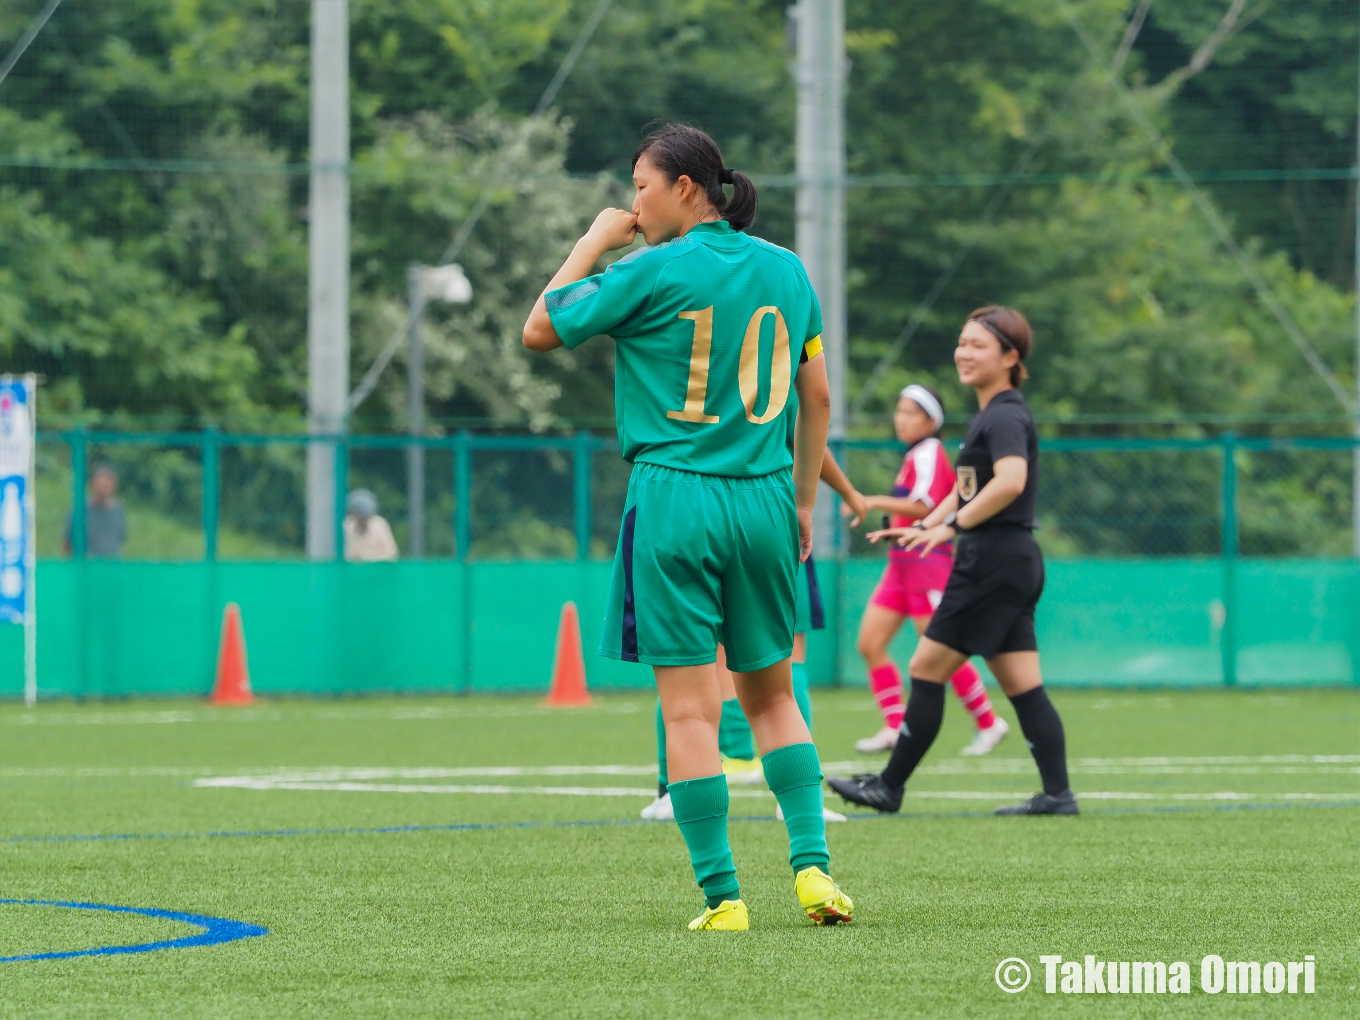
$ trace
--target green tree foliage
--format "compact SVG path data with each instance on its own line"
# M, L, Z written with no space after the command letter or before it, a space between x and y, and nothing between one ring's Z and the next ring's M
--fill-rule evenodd
M1345 167L1354 149L1356 19L1350 3L1155 2L1136 33L1138 0L848 0L848 155L851 172L868 181L909 174L908 184L852 188L850 203L851 394L868 385L863 412L881 415L907 378L934 380L960 413L968 406L954 382L949 355L960 319L975 305L1000 300L1026 308L1037 328L1032 399L1045 414L1257 415L1328 411L1334 403L1178 186L1145 178L1166 168L1163 154L1071 30L1070 12L1112 58L1133 99L1192 169ZM0 344L5 364L37 367L49 377L50 409L88 417L127 415L247 422L302 413L305 381L309 4L293 0L68 0L0 89ZM794 93L784 0L616 0L546 119L521 129L597 0L351 0L354 380L403 326L406 265L436 260L490 182L491 204L458 256L476 290L471 306L428 310L430 415L546 424L557 418L605 418L612 413L607 344L555 359L526 359L515 340L527 304L599 204L628 200L621 185L640 134L653 120L686 119L714 132L732 164L768 176L792 171ZM1351 385L1349 181L1209 185L1254 263L1325 360ZM400 353L355 422L368 428L404 417ZM792 190L766 185L757 233L792 244ZM941 175L1080 174L1067 184L950 186ZM956 260L959 269L903 350L893 342L940 273ZM0 40L18 38L33 5L0 6Z

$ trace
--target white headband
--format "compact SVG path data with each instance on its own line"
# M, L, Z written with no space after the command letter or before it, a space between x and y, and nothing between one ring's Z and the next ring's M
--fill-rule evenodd
M931 419L937 428L943 424L945 416L940 403L925 387L913 383L900 391L900 398L910 399L919 405L922 409Z

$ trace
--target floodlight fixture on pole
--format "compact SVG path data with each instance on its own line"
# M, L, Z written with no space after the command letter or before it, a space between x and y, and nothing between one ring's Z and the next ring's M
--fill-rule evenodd
M459 263L427 266L412 263L407 270L408 304L408 432L415 441L424 432L424 356L420 325L425 307L430 301L464 305L472 300L472 288ZM425 554L425 469L424 446L413 440L407 449L407 497L410 558L422 558Z

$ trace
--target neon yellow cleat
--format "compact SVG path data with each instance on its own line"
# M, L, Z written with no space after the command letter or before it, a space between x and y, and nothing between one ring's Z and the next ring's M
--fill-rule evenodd
M853 902L826 873L814 866L799 872L796 877L795 888L801 905L816 925L833 925L840 922L848 922L852 919Z
M722 769L729 783L736 783L740 785L756 785L764 782L763 770L759 759L741 759L722 756Z
M743 900L736 900L725 900L715 908L707 908L700 916L689 923L688 929L695 930L744 931L749 929L748 910Z

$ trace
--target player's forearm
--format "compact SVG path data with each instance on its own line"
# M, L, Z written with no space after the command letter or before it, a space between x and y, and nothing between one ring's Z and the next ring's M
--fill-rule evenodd
M826 448L826 440L830 417L830 399L823 359L819 357L801 367L794 383L800 399L795 428L794 475L796 503L801 508L814 507Z
M531 350L546 351L561 346L561 342L552 323L546 308L546 293L585 278L608 249L600 239L588 233L577 242L572 251L537 299L526 322L523 333L523 345Z
M577 282L589 275L596 264L610 249L605 241L589 231L578 240L572 251L544 290L543 294L571 283Z
M937 507L918 522L926 527L933 527L941 523L948 514L957 510L959 503L957 485L941 502Z
M1006 457L994 465L994 477L978 493L959 514L957 523L964 530L976 527L999 513L1012 503L1023 493L1027 479L1028 465L1021 457Z
M878 510L893 514L909 517L915 520L923 519L933 510L923 502L905 497L896 497L880 495L868 497L866 501L870 510Z
M853 502L858 492L835 460L828 448L823 457L820 472L820 479L825 482L847 502Z

